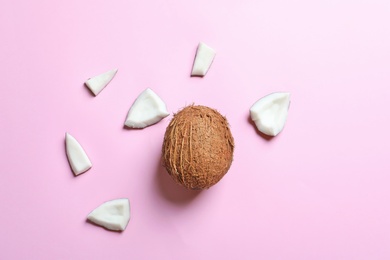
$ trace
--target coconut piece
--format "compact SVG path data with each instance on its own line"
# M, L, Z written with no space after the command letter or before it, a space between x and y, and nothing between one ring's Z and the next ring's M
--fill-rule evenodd
M194 76L205 76L211 65L216 54L215 50L214 50L205 44L201 42L200 42L198 46L194 63L191 75Z
M275 136L281 132L284 127L287 118L290 101L290 94L282 92L277 92L268 95L260 99L250 108L250 112L251 118L255 123L258 130L264 134L271 136Z
M162 161L167 171L174 181L189 189L197 190L209 188L219 182L229 169L233 160L234 140L229 128L227 120L217 111L205 106L188 106L175 114L166 130L162 150Z
M130 219L130 204L128 198L123 198L121 199L117 199L105 202L92 211L87 217L88 220L96 224L111 230L117 231L121 231L125 230L127 226Z
M87 171L88 170L92 167L92 164L86 153L80 144L73 136L68 133L67 132L65 138L66 148L66 152L71 168L73 172L76 176Z
M107 86L117 73L118 69L113 69L97 76L91 78L86 81L85 84L91 91L95 96L97 95Z
M148 126L152 125L160 121L169 115L165 104L159 96L153 91L149 88L145 89L137 98L131 107L128 113L125 123L126 126L132 128L144 128Z

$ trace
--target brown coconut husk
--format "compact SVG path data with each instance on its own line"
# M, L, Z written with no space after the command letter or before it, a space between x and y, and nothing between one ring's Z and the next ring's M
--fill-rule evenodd
M189 189L199 190L208 188L215 184L226 174L230 167L233 159L234 144L234 140L227 121L218 111L205 106L196 106L192 105L184 108L175 115L168 126L165 133L162 151L163 161L165 167L172 178L178 183Z

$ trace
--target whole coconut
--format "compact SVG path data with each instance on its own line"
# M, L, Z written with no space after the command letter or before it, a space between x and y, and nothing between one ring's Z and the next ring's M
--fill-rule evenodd
M217 111L205 106L196 106L192 105L184 108L175 115L168 126L165 133L162 151L163 162L166 169L172 178L178 183L189 189L197 190L208 188L215 184L226 174L230 167L233 159L234 141L227 120Z

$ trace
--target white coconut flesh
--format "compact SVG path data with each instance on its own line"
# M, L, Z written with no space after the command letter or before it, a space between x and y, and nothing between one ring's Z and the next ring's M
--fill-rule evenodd
M69 162L72 170L75 175L78 175L85 172L91 168L92 164L86 153L83 148L80 144L73 136L68 133L66 133L65 141L66 145L66 151Z
M154 91L147 87L137 98L131 107L128 113L125 123L126 126L132 128L144 128L148 126L152 125L160 121L169 115L169 113L164 102Z
M115 69L111 70L91 78L86 81L85 84L91 91L95 96L97 95L109 84L116 74L118 70L119 69Z
M194 76L205 76L209 69L211 65L216 54L215 50L214 50L205 44L201 42L198 46L195 58L191 75Z
M265 135L274 136L278 135L284 127L285 123L287 119L289 106L290 102L290 94L283 92L276 92L278 93L273 93L266 96L257 101L250 109L251 119L255 122L257 129Z
M121 199L117 199L105 202L92 211L87 217L88 220L98 225L106 228L110 230L121 231L125 230L127 226L130 219L130 204L128 198L123 198Z

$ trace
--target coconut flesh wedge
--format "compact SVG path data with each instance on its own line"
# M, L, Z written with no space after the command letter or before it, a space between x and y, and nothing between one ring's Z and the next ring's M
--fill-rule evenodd
M281 132L284 127L287 118L290 101L290 93L278 92L277 93L273 93L266 96L257 101L250 109L251 118L255 123L258 130L264 134L271 136L275 136Z
M127 226L130 219L130 204L127 198L117 199L105 202L91 212L87 217L88 220L96 224L106 228L110 230L121 231L125 230Z
M161 98L153 91L149 88L145 89L137 98L131 107L128 113L127 118L125 122L125 125L130 128L144 128L148 126L152 125L158 122L169 115L165 104Z
M97 95L107 86L117 73L118 69L113 69L97 76L91 78L86 81L85 84L91 91L95 96Z
M66 133L65 141L66 145L66 151L67 155L71 168L73 172L76 176L87 171L88 170L92 167L92 164L86 153L80 144L73 136L68 133Z
M215 50L214 50L205 44L201 42L198 46L196 55L191 75L194 76L205 76L211 65L216 54Z

